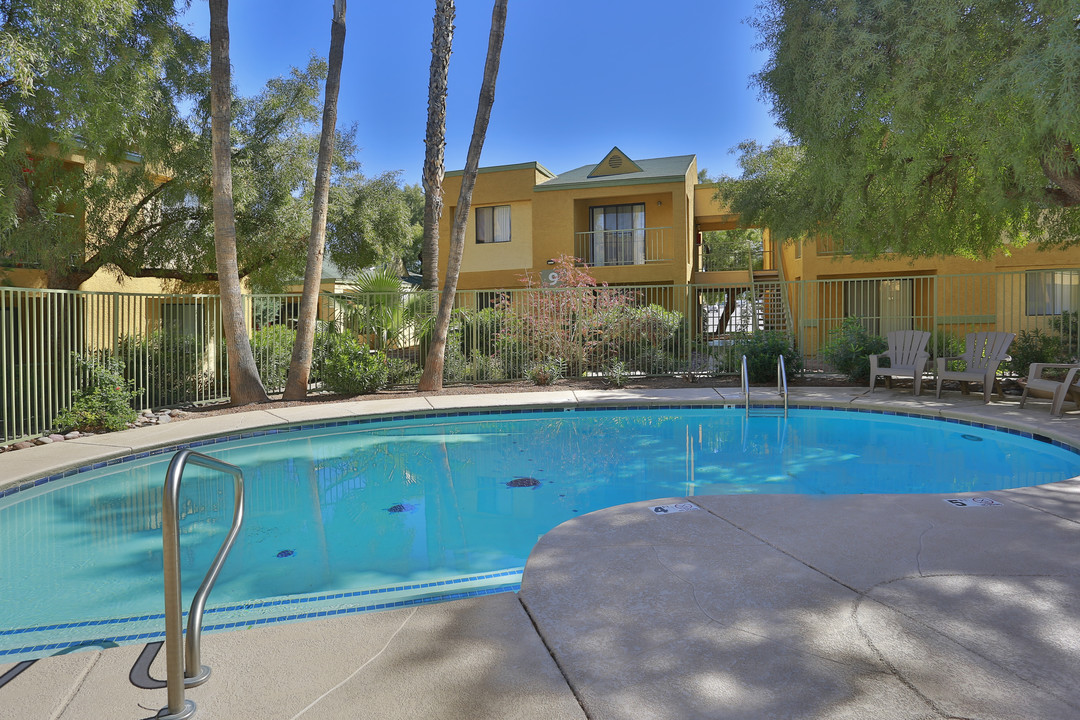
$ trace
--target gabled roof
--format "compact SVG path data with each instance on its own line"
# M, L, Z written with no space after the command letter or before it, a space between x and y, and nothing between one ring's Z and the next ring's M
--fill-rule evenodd
M593 176L594 172L598 166L594 164L583 166L561 174L536 186L535 191L578 188L662 183L663 182L682 182L695 159L695 155L678 156L638 160L634 163L641 171L618 174Z
M612 148L602 161L594 167L587 177L591 178L629 174L643 172L642 168L625 154L618 146Z

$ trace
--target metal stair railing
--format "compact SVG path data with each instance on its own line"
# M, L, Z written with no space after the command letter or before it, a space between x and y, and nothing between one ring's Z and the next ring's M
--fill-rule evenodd
M238 467L186 448L173 457L166 474L162 505L163 562L164 569L167 679L168 704L156 717L160 720L184 720L193 716L196 709L194 702L184 698L185 688L200 685L208 679L211 669L200 663L200 643L203 614L206 600L237 537L243 520L244 498L243 473ZM179 516L178 507L179 489L185 467L189 463L230 474L234 479L234 508L232 525L193 599L189 613L186 644L183 639L179 547Z
M741 386L744 394L745 412L745 417L749 418L749 389L747 365L747 360L746 355L743 355L741 361Z
M786 370L784 357L781 353L778 358L777 370L778 374L778 384L777 388L778 392L783 398L784 412L784 417L787 418L788 414L788 388L786 378Z
M777 393L783 399L784 417L786 419L788 415L788 387L786 377L786 370L784 356L779 355L777 365ZM749 418L750 403L750 399L747 364L747 356L743 355L741 361L741 387L744 394L745 410L745 416Z

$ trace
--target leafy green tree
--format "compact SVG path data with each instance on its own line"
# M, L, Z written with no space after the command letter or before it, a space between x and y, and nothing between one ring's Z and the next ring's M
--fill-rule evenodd
M110 157L84 149L76 153L88 159L85 165L73 164L51 144L50 134L27 132L41 143L27 146L29 153L9 153L0 160L8 172L0 172L0 193L21 197L18 211L6 217L8 259L41 266L49 275L49 287L75 288L104 266L129 277L155 277L190 283L216 282L211 204L209 107L204 86L192 113L164 136L173 138L159 154L118 153ZM231 139L238 270L259 291L279 291L285 283L302 277L306 244L310 229L316 159L319 145L320 89L327 72L327 62L313 57L305 68L294 68L288 75L272 79L258 96L233 98ZM349 213L357 187L362 185L352 128L336 134L329 215ZM327 226L333 243L335 223ZM348 238L337 244L348 247Z
M703 232L703 242L706 253L704 261L704 270L711 271L745 270L749 269L760 270L764 267L764 250L761 230L756 228L752 229L738 229Z
M724 183L719 194L750 224L767 224L779 240L816 232L830 237L856 256L868 257L890 250L913 256L941 254L989 255L1004 244L1031 241L1054 246L1074 245L1080 238L1080 170L1074 148L1080 139L1080 35L1074 26L1075 2L1054 0L963 3L937 0L764 0L754 21L769 59L755 80L790 139L764 148L750 142L741 146L745 183Z
M174 0L64 0L5 0L0 6L0 150L13 137L25 142L28 130L47 132L60 144L70 143L76 134L92 150L105 150L115 139L126 141L125 151L134 146L157 145L147 130L173 111L172 101L205 82L206 45L180 26Z
M163 182L162 171L177 146L189 141L191 132L176 108L206 90L206 45L180 27L172 0L133 0L128 2L15 0L0 4L0 231L7 235L3 255L18 254L21 261L39 263L46 269L51 287L75 287L110 259L105 254L91 267L83 267L82 214L88 227L103 217L121 246L137 243L146 228L169 221L171 213L163 210L174 183ZM141 227L118 221L109 199L124 192L127 204L148 219ZM133 166L157 169L133 173ZM72 158L85 159L77 168Z
M356 274L375 265L389 265L400 267L415 247L418 228L414 206L410 206L410 194L397 184L401 173L395 170L368 179L357 176L342 180L331 192L332 206L328 222L332 230L328 237L328 249L336 265L347 274Z

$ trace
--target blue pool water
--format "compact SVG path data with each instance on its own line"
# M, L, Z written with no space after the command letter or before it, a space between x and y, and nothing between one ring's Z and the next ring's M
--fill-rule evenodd
M212 594L206 624L211 629L513 589L536 539L563 521L600 508L644 499L733 493L969 493L1053 482L1080 475L1080 456L1067 448L981 427L902 416L806 409L793 409L789 418L745 415L734 408L539 411L366 422L281 432L197 448L243 468L247 489L245 526ZM162 630L161 491L171 451L75 475L0 498L0 661L50 654L75 643L110 638L122 641L153 637ZM186 605L227 531L232 511L231 483L197 466L188 466L181 492L181 545Z

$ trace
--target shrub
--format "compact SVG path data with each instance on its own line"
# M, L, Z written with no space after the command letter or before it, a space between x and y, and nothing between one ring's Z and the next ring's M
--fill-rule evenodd
M932 360L941 357L952 357L961 356L965 350L965 339L955 334L943 331L932 332L927 348Z
M496 308L486 308L478 312L465 312L460 314L456 320L460 328L460 343L465 356L470 358L475 354L491 355L495 353L496 341L502 326L503 316Z
M783 354L787 380L802 373L803 367L803 357L794 347L790 335L780 331L756 331L736 335L733 345L734 355L741 360L741 356L745 355L747 359L748 380L753 383L761 383L776 382L778 359Z
M536 363L527 369L525 374L527 378L537 386L547 386L553 384L564 376L565 368L565 364L561 359L555 358L549 358L549 359Z
M448 332L444 353L443 378L445 382L461 382L467 379L468 369L468 361L464 352L460 335L461 331L460 325L452 324Z
M322 378L324 387L330 391L346 395L371 394L387 383L388 372L386 357L381 351L370 351L367 346L351 334L343 333L334 335L322 368Z
M650 374L663 374L672 372L675 368L677 354L683 346L687 333L686 323L682 314L676 311L669 311L656 303L643 307L621 307L617 314L621 316L615 325L617 335L610 344L616 346L619 359L623 357L632 369Z
M251 339L252 350L263 385L270 392L283 388L286 383L293 348L296 338L296 331L284 325L269 325L253 332Z
M832 331L830 339L823 349L823 357L838 371L854 382L868 382L870 369L868 355L885 352L888 348L887 342L884 338L870 334L864 327L858 318L849 315L839 327Z
M336 325L332 322L317 320L315 334L313 339L311 372L309 378L309 382L320 382L322 378L323 367L338 334Z
M123 374L128 381L142 378L145 384L143 405L149 407L167 407L200 399L200 395L207 395L213 383L213 372L205 368L206 352L195 335L159 329L140 337L129 335L122 338L116 347L116 356L123 359ZM224 354L219 354L219 360L224 362Z
M630 375L629 368L626 363L620 360L614 360L605 365L603 372L603 376L606 383L612 387L621 388L628 382Z
M1060 315L1050 317L1049 322L1051 329L1058 333L1060 338L1064 357L1066 361L1073 362L1078 353L1078 344L1080 344L1080 312L1064 310Z
M1044 334L1039 329L1028 331L1021 331L1010 346L1009 351L1011 358L1007 366L1012 372L1019 376L1027 376L1031 363L1056 363L1065 361L1065 354L1060 336Z
M123 375L124 365L122 361L109 357L99 359L91 355L84 356L74 353L73 358L76 372L86 377L86 384L72 394L72 405L54 417L52 425L58 432L79 431L94 432L122 430L137 419L137 414L129 403L143 391L135 389L133 380L126 380Z
M503 319L500 331L500 341L505 337L518 338L524 351L523 368L550 357L561 357L566 364L568 374L579 375L591 370L599 370L606 361L617 356L617 335L613 320L624 317L621 313L632 304L636 295L633 291L613 288L598 282L584 269L577 266L575 258L563 255L554 260L553 268L559 279L559 287L542 287L530 274L521 278L529 288L511 300L505 295L496 302Z
M505 379L502 363L498 358L492 355L475 354L466 361L464 376L464 380L475 382L497 381Z
M409 385L418 383L421 375L421 368L415 362L402 358L392 357L388 357L386 362L387 364L387 385Z

